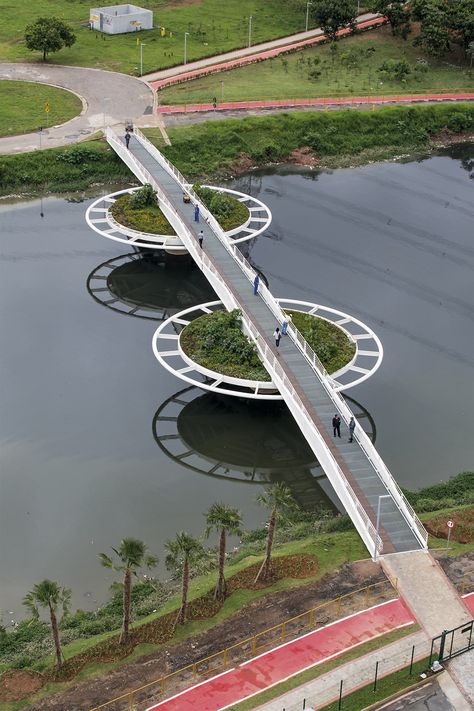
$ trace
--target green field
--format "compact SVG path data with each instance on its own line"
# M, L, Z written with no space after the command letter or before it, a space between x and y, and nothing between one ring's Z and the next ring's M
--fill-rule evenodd
M208 103L214 95L221 101L262 100L347 96L394 95L411 93L444 92L458 90L474 91L474 76L470 76L468 61L454 54L437 59L423 55L419 48L414 47L411 38L407 41L392 36L388 26L376 30L348 38L336 44L336 51L331 50L329 44L313 47L301 51L199 79L171 87L158 93L158 103L163 104ZM388 80L377 71L383 61L389 59L406 59L413 70L406 81ZM427 61L427 69L420 69L420 59Z
M53 126L66 122L79 114L82 109L82 102L76 95L62 89L41 84L35 84L27 82L0 80L0 136L15 135L37 130L41 126ZM49 113L43 111L47 102L49 106Z
M216 54L248 45L249 16L252 15L252 44L304 30L306 10L296 11L295 4L281 0L175 0L169 2L144 0L140 5L153 11L155 29L139 33L139 39L147 45L143 48L143 73L183 63L184 32L189 32L187 39L187 57L188 61ZM0 61L35 61L40 59L40 54L27 50L23 41L24 27L39 17L57 15L73 27L77 40L73 46L51 55L48 59L50 63L101 68L132 74L138 73L139 51L135 34L107 36L88 29L89 12L94 3L83 0L38 0L33 4L24 0L4 0L0 17ZM165 27L166 37L160 37L159 26Z

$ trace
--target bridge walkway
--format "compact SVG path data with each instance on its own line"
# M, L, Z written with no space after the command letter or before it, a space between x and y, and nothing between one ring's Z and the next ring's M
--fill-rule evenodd
M274 314L260 294L254 296L252 283L209 224L203 220L198 223L194 221L194 205L183 203L183 187L175 177L159 163L145 143L133 136L129 149L135 160L152 176L190 233L197 239L199 232L203 231L203 258L208 257L234 297L235 301L254 327L254 341L268 353L270 349L305 407L311 421L310 430L301 426L290 398L285 399L338 495L354 522L370 552L374 554L377 508L380 503L380 535L384 554L426 548L417 527L395 490L384 481L377 468L380 459L374 448L372 462L367 453L367 445L363 448L358 440L358 428L353 443L347 443L348 430L344 423L349 421L347 407L341 398L333 398L305 356L290 337L283 337L277 350L272 335L278 323ZM345 476L360 505L368 518L362 531L360 517L341 495L340 481ZM334 438L332 430L332 417L338 411L342 422L341 438ZM109 140L125 161L130 158ZM336 466L325 466L326 454L330 462L336 462ZM199 267L206 273L198 258L192 254ZM220 298L219 284L212 283ZM144 181L139 169L135 173ZM320 444L315 447L316 437ZM347 410L342 411L341 402ZM128 164L134 171L134 165ZM270 373L274 375L271 365Z

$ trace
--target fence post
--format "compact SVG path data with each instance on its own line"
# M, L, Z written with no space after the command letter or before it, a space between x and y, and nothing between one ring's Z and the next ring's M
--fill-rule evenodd
M338 707L338 711L340 711L342 708L342 697L343 685L343 681L341 678L340 685L339 698Z
M256 637L255 635L252 639L252 653L255 653L256 651Z
M433 651L435 640L438 638L433 638L432 640L430 652L429 661L429 666L431 666L432 661Z
M310 610L309 622L310 626L310 627L314 627L314 608Z
M223 660L223 668L226 669L227 665L228 649L227 647L224 651Z
M129 711L133 711L133 691L129 696Z
M369 591L370 587L368 585L365 590L365 605L367 609L369 605Z
M303 699L303 711L306 709L306 699Z
M415 645L413 645L412 648L410 665L409 676L413 675L412 674L413 663L414 657Z
M443 660L445 645L446 640L446 636L448 632L448 630L443 630L441 637L439 655L438 657L440 662Z
M285 637L285 623L282 623L281 638L282 641L284 641Z
M376 692L378 675L378 669L379 663L378 661L376 662L375 671L374 686L373 690L374 694Z
M193 678L196 678L197 674L197 666L195 662L192 666L192 670Z

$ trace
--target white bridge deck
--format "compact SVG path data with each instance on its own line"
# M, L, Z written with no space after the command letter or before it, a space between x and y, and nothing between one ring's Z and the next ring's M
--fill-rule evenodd
M259 295L253 296L254 272L236 246L229 243L216 221L200 202L201 223L194 222L194 205L183 203L183 193L188 191L194 204L199 201L179 172L138 130L132 136L128 151L121 139L108 128L107 141L142 183L151 183L158 194L160 207L193 258L227 308L241 310L244 329L256 344L261 358L337 494L373 557L377 546L377 555L405 551L427 549L427 534L367 435L357 425L353 443L347 443L347 425L352 414L345 401L335 390L332 382L312 350L297 331L290 325L287 337L282 338L277 354L272 335L275 327L283 321L284 315L268 289L260 282ZM337 411L342 419L341 438L334 439L332 431L332 417ZM204 232L203 249L199 248L197 237L201 228ZM376 534L377 513L380 508L379 538Z

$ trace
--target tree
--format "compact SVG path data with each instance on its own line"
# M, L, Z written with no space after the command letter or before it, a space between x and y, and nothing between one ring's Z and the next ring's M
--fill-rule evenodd
M373 0L370 4L370 9L374 12L379 13L387 18L394 36L401 36L405 40L411 30L410 19L411 14L410 9L405 0Z
M219 534L218 569L219 567L218 578L214 594L214 599L223 600L226 594L226 583L224 574L224 570L226 554L226 539L227 535L239 535L242 523L242 517L240 512L235 508L230 507L220 503L214 503L207 512L206 517L206 537L209 537L212 530L216 530Z
M448 16L451 34L453 41L458 43L466 50L474 40L474 4L473 0L458 0L449 4Z
M182 570L182 595L181 606L176 621L176 625L186 623L188 587L189 588L190 567L204 554L204 550L200 541L186 532L182 531L178 533L173 541L167 541L165 547L167 554L165 560L166 567L170 570Z
M412 15L414 19L421 22L420 34L415 40L414 44L421 46L429 53L435 56L443 54L449 47L449 21L450 15L448 6L444 0L414 0L412 7Z
M57 614L58 607L60 606L62 610L62 617L66 616L69 610L71 591L68 589L60 587L56 582L46 579L35 585L31 591L27 593L23 600L23 605L31 611L34 620L39 620L39 607L47 608L49 611L52 634L56 656L56 667L59 671L63 664L63 659L59 634Z
M378 72L385 78L400 81L404 80L411 72L411 68L408 62L403 59L399 60L389 59L383 62L378 69Z
M115 564L112 559L104 553L100 553L98 557L103 566L124 573L123 588L123 620L121 633L119 643L125 645L129 643L129 630L131 606L132 575L137 576L137 569L144 567L150 569L154 567L158 564L158 558L149 553L144 542L131 538L127 538L122 540L118 549L112 548L120 562Z
M259 579L266 580L269 572L270 566L271 555L276 527L277 518L283 511L294 509L296 505L289 488L284 483L278 483L269 488L267 488L264 493L257 497L258 503L271 510L270 518L268 528L265 557L254 582L256 583Z
M356 26L357 4L352 0L318 0L313 9L313 14L316 24L322 28L325 34L332 41L337 40L337 33L344 28L355 30Z
M60 19L56 17L41 17L25 28L25 42L28 49L32 51L43 51L43 61L45 61L48 53L57 52L65 46L70 47L75 43L76 39L75 35L70 27Z
M466 51L468 56L470 57L470 75L472 72L472 66L474 55L474 42L470 42L468 46Z

